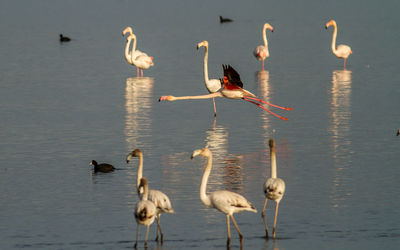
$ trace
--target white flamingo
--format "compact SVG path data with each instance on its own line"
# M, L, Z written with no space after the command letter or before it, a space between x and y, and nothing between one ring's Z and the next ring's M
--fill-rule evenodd
M262 61L262 67L264 70L264 60L269 57L269 53L268 42L266 34L267 29L271 30L272 33L274 30L274 29L269 23L265 23L263 27L262 33L263 37L264 45L260 45L255 48L253 52L253 54L256 58L257 60Z
M159 237L159 231L161 236L160 240L163 242L164 238L160 224L160 218L161 214L165 213L174 213L174 209L172 207L170 200L167 195L162 192L158 190L149 190L148 199L153 202L156 206L157 210L156 220L157 224L157 236L155 240L158 241ZM132 157L139 157L139 161L137 177L137 187L138 195L143 194L144 189L140 187L140 180L142 179L143 171L143 154L140 149L136 149L129 153L126 158L126 161L128 164Z
M344 68L346 68L346 61L352 52L351 48L347 45L345 45L341 44L336 47L337 27L335 20L330 20L330 21L326 23L325 27L327 30L329 26L333 26L334 28L331 46L332 51L335 56L339 58L343 58L344 60Z
M129 36L127 38L127 42L125 48L125 53L124 53L126 61L130 64L137 67L137 76L139 76L139 68L141 71L141 76L143 76L143 69L147 69L154 65L153 61L153 57L148 56L147 54L141 51L137 50L136 49L136 43L137 39L136 36L133 32L131 27L128 27L123 30L123 35L124 37L126 33L129 33ZM129 51L130 45L132 41L133 39L133 45L131 51Z
M209 93L214 93L220 90L221 88L221 81L218 79L209 79L208 74L208 41L203 41L199 43L198 42L197 49L201 48L199 47L203 47L205 48L204 61L203 65L204 71L204 82L207 89ZM214 116L216 116L216 108L215 103L215 99L213 96Z
M271 177L267 179L267 180L264 184L264 188L265 200L262 212L262 216L265 227L266 234L266 238L268 238L268 227L265 218L264 211L265 211L268 199L273 200L276 202L275 216L274 220L273 233L273 238L277 237L276 236L276 225L278 212L279 204L284 195L285 189L285 183L282 179L277 177L276 155L275 154L275 143L273 139L270 139L269 144L270 149Z
M129 64L136 66L132 63L132 57L135 58L140 55L144 54L146 55L148 55L143 52L139 50L136 50L136 36L133 32L131 27L127 27L123 30L122 35L125 36L127 32L129 35L127 38L127 42L125 48L125 58ZM133 45L131 49L131 51L129 51L132 40L133 40Z
M245 211L257 212L254 206L249 202L241 195L230 191L224 190L215 191L209 194L206 193L208 179L212 168L212 155L211 151L207 148L200 149L194 150L191 156L192 159L198 155L208 158L207 163L204 169L202 180L200 188L200 199L205 206L214 208L226 215L227 223L227 245L229 245L231 236L230 231L230 217L238 233L240 238L240 242L242 243L243 237L235 220L233 216L234 213Z
M156 205L151 201L148 200L148 183L146 179L142 178L139 183L139 187L143 187L144 191L142 198L136 205L134 213L134 217L135 217L137 223L136 240L134 247L137 248L139 229L140 225L144 225L147 226L144 246L147 248L147 243L149 230L149 226L153 223L156 217L157 211Z

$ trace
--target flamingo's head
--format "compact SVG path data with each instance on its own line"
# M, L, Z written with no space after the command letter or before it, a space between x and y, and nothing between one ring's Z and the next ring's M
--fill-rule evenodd
M140 149L136 149L134 150L130 153L127 155L126 159L126 163L129 163L132 157L138 157L142 155L142 151Z
M127 27L123 30L122 35L125 36L125 34L129 32L131 34L133 34L132 28L128 26L129 27Z
M201 156L208 157L212 155L211 151L207 148L204 148L200 149L194 150L191 156L191 160L192 159L195 157L200 155Z
M208 47L208 41L204 40L206 41L203 41L197 44L197 49L199 49L201 47Z
M173 96L162 96L159 98L159 102L162 101L174 101L175 99L175 97Z
M268 23L265 23L263 28L266 30L268 29L271 30L272 33L274 30L273 26Z
M330 26L335 26L336 27L337 26L335 20L331 19L333 20L330 20L330 21L326 23L325 27L326 29Z
M270 148L274 148L275 144L275 142L273 138L272 137L269 141L269 146Z
M146 178L144 177L140 179L140 184L139 182L138 190L143 187L146 187L148 184L148 182Z

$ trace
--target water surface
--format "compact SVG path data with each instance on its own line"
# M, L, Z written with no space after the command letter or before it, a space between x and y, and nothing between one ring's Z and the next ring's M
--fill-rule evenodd
M253 203L260 213L264 200L262 186L269 174L268 139L275 138L277 147L278 175L286 181L286 192L279 209L277 240L266 241L260 214L242 213L235 216L244 237L245 249L396 249L399 244L399 138L395 134L400 125L400 92L398 86L399 3L395 1L308 1L304 3L275 1L124 1L5 1L0 9L0 88L1 144L0 191L0 232L2 249L117 249L133 247L136 231L133 210L138 200L135 189L137 160L125 164L125 155L137 147L144 151L144 174L149 180L150 188L162 190L169 195L177 213L161 217L166 240L163 246L149 241L149 249L224 249L226 240L226 223L224 215L203 205L198 198L204 159L189 159L193 149L208 146L214 154L214 163L207 190L226 189L240 193ZM157 102L161 94L186 95L206 94L202 75L203 49L196 50L196 43L209 40L209 78L222 78L222 64L231 64L240 74L246 89L269 102L294 108L293 112L270 109L289 118L289 122L282 121L246 101L217 99L217 117L214 121L212 100ZM120 33L129 24L138 37L138 48L154 57L155 66L145 72L143 78L136 78L136 69L125 62L123 55L125 40ZM339 25L338 42L350 45L353 49L346 70L330 50L332 29L325 30L324 25L332 17ZM266 20L275 27L274 33L268 33L270 56L265 63L265 71L251 53L262 42L261 27ZM92 159L116 165L118 170L110 174L93 174L89 165ZM63 44L58 42L59 33L71 36L72 42ZM270 201L267 212L268 223L272 224L274 205ZM239 241L232 226L232 249L239 249ZM231 18L234 22L220 25L218 15ZM151 227L150 239L155 237L155 225Z

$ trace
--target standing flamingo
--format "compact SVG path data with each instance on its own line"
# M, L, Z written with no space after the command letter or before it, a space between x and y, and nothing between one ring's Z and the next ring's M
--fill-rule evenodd
M267 29L271 30L272 33L274 30L274 29L269 23L265 23L262 30L264 45L260 45L255 48L253 52L253 54L256 58L257 60L262 61L262 67L264 71L264 60L269 57L268 41L267 38L266 33Z
M124 37L126 33L130 33L129 34L127 38L127 42L125 48L125 52L124 54L126 59L128 63L134 66L135 66L132 61L132 58L135 58L140 55L145 54L145 53L138 50L136 50L136 38L135 33L134 35L131 27L127 27L123 30L122 34ZM133 45L131 51L129 51L132 40L133 40ZM137 68L137 71L139 71L139 68Z
M265 227L266 234L266 238L268 238L268 227L265 218L264 211L265 211L268 199L276 201L276 206L274 222L273 231L273 238L277 237L276 236L276 226L279 204L279 203L283 197L285 190L285 183L282 179L277 177L276 155L275 154L275 143L273 139L270 139L269 142L270 151L271 177L267 179L267 180L264 184L264 188L265 200L262 212L262 216Z
M143 187L144 191L142 198L136 205L134 213L134 216L136 220L137 224L136 238L136 242L133 248L137 248L139 229L140 225L144 225L147 227L146 231L144 247L147 248L147 243L149 230L149 226L153 223L156 216L157 211L156 206L153 202L148 200L148 183L145 177L140 180L139 188Z
M201 48L199 47L204 47L205 49L204 60L203 64L204 72L204 82L207 89L209 93L214 93L220 90L221 88L221 81L217 79L209 79L208 74L208 41L204 41L199 43L198 42L197 49ZM215 103L215 99L213 96L214 116L216 116L216 108Z
M207 148L200 149L194 150L191 156L191 159L199 155L208 158L207 163L204 169L202 180L200 187L200 199L205 206L214 208L218 210L226 215L227 223L227 245L230 246L230 240L231 236L230 231L230 217L239 235L241 244L243 241L243 237L235 220L232 214L244 211L257 212L254 206L241 195L230 191L224 190L215 191L209 194L206 193L208 179L212 168L212 155L211 151Z
M165 240L161 229L160 222L160 218L161 214L165 212L170 213L174 213L174 209L172 207L170 200L167 195L162 192L158 190L149 190L148 199L156 205L157 209L156 222L157 220L157 236L155 240L158 241L159 237L159 231L161 236L161 243ZM129 163L132 157L139 157L139 161L137 177L137 187L138 195L142 194L143 190L140 186L140 180L142 179L143 171L143 154L140 149L136 149L129 153L126 158L126 162Z
M224 86L217 92L206 95L190 96L185 96L177 97L169 95L167 96L161 96L159 101L167 100L165 101L172 101L190 99L207 99L217 97L223 97L231 99L242 99L249 102L254 104L268 112L273 115L283 120L289 120L286 118L278 115L262 106L260 103L266 104L274 107L286 110L294 110L291 108L283 107L269 103L257 98L254 94L242 88L244 84L241 82L239 74L229 65L227 66L223 65L224 77L221 82Z
M125 53L124 53L126 61L130 64L137 67L137 76L139 76L139 67L141 71L141 75L143 78L143 69L147 69L154 65L153 61L153 57L148 56L147 54L141 51L137 50L136 49L136 40L137 42L136 36L133 32L131 27L128 27L123 30L122 34L124 37L126 33L129 33L129 36L127 38L127 42L125 48ZM130 45L132 41L133 39L133 45L131 51L129 51Z
M337 27L335 20L330 20L330 21L326 23L325 27L327 30L329 26L334 26L334 28L331 46L332 51L335 56L339 58L343 58L344 60L344 70L346 67L346 60L352 53L352 52L351 48L347 45L345 45L341 44L336 47Z

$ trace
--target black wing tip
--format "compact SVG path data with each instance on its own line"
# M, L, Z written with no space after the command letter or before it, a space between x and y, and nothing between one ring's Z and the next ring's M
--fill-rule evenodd
M224 71L224 77L227 77L229 82L232 84L240 87L243 88L243 84L241 81L239 73L230 65L228 64L229 65L222 64Z

